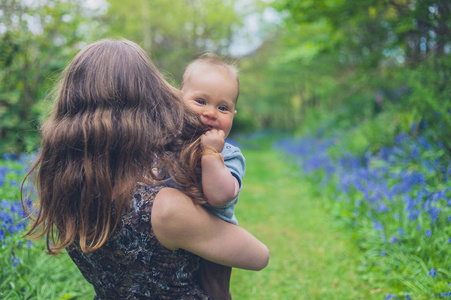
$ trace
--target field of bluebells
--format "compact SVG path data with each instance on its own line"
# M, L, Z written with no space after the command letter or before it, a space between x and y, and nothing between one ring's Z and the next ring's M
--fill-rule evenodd
M25 233L26 222L20 199L20 185L33 159L33 155L17 155L4 154L0 160L0 299L92 299L92 290L85 281L81 280L81 276L72 263L67 255L55 257L47 255L45 251L45 241L32 242L20 236Z
M0 161L0 299L92 299L92 289L81 276L67 255L63 255L55 257L47 255L45 251L45 241L32 242L20 236L25 233L26 222L20 199L20 186L33 158L31 155L17 155L4 154Z
M413 125L410 132L405 132L398 135L391 147L382 147L377 151L358 156L346 150L346 146L341 144L340 132L327 137L323 134L317 134L294 139L286 139L275 143L276 147L291 154L301 170L300 176L305 176L315 183L319 193L329 202L333 213L342 225L363 251L364 257L360 263L361 276L374 287L389 287L390 292L384 299L451 299L451 191L450 187L451 167L450 159L443 146L438 142L433 143L431 136L425 129L422 134L418 134L417 126Z
M25 215L22 208L19 191L20 185L26 171L27 161L27 157L18 157L14 155L5 154L0 162L0 245L0 262L1 266L0 277L0 298L6 294L6 291L12 289L16 283L20 281L22 268L21 263L21 258L17 254L25 248L31 248L31 242L24 243L20 236L24 232L26 225L24 219Z

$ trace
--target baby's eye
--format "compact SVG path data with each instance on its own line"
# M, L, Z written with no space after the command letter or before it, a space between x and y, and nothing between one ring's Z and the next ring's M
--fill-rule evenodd
M228 107L224 106L220 106L218 109L221 111L228 111L229 110Z
M206 104L205 100L201 99L197 99L195 100L198 104L205 105Z

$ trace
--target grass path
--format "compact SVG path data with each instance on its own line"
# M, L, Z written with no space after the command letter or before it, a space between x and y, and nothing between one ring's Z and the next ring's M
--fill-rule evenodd
M240 224L264 242L271 250L270 262L267 268L259 272L246 271L233 269L231 288L235 300L249 299L384 299L385 293L378 289L371 290L368 286L364 285L357 274L359 251L345 235L340 233L324 206L325 201L312 193L309 184L295 175L298 171L287 163L282 154L265 146L264 151L242 149L248 163L244 183L236 213Z

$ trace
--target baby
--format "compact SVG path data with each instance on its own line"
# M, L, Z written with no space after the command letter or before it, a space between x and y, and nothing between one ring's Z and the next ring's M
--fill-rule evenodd
M229 135L236 112L236 105L239 94L239 83L236 69L232 66L223 62L212 54L206 54L195 60L186 67L183 77L181 88L184 99L192 110L196 112L204 123L213 128L202 136L201 141L204 151L201 162L202 189L207 202L204 206L211 212L222 219L233 224L238 225L234 212L245 171L245 160L239 148L225 142L225 138ZM212 299L231 299L229 287L231 268L216 264L202 259L200 273L202 286Z
M236 203L245 171L245 159L238 148L224 141L230 132L236 111L236 105L239 93L239 84L237 76L237 71L234 67L223 62L209 53L190 63L185 70L181 87L184 99L188 103L189 107L199 115L203 123L213 128L201 137L201 143L205 151L201 161L203 192L207 200L206 207L214 214L230 223L237 224L237 220L234 214L234 207ZM211 149L221 153L223 160L218 158Z

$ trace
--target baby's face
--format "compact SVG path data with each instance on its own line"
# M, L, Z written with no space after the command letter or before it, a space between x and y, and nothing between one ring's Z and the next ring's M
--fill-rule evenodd
M200 66L190 74L189 79L185 83L182 89L183 96L189 107L199 115L203 123L212 127L212 128L224 131L226 138L230 132L234 117L237 112L235 108L238 87L236 81L225 69L214 66Z

